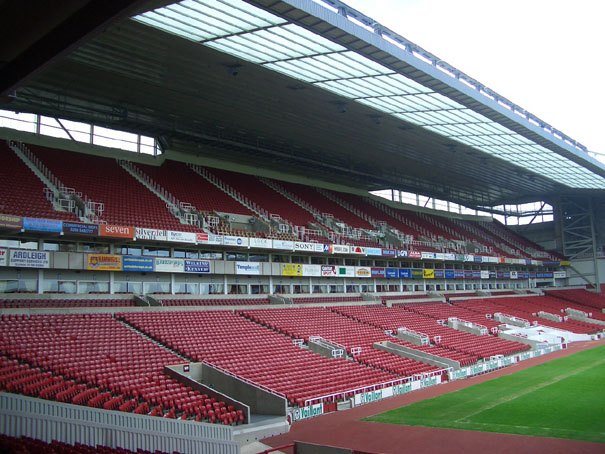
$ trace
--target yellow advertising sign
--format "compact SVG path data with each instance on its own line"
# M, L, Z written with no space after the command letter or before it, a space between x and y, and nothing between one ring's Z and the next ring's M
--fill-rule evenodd
M282 264L282 275L285 276L303 276L302 265L300 264Z
M116 271L122 271L122 257L118 255L96 254L87 254L87 261L86 265L88 270Z
M432 269L424 269L423 272L423 277L426 279L434 279L434 270Z

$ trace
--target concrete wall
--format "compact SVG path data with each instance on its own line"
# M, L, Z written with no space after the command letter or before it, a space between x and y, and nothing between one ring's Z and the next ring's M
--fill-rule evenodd
M377 342L373 344L374 348L407 358L412 359L440 367L446 368L451 367L458 370L461 367L459 362L450 359L444 358L397 344L387 341L383 342Z
M243 381L220 370L214 368L202 362L202 382L221 393L239 401L244 402L249 405L251 413L266 415L286 416L287 408L287 403L286 399L252 384Z

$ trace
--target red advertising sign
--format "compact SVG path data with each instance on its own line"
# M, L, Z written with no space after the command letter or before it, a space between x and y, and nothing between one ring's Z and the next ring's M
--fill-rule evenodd
M105 225L100 225L99 232L100 236L120 238L124 238L133 239L134 237L134 228L129 226Z
M5 229L3 228L10 229L21 229L22 225L22 218L18 216L8 215L4 214L0 214L0 228Z

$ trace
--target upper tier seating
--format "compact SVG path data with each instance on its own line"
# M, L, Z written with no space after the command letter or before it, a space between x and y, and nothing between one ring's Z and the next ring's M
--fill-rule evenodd
M157 345L114 319L108 314L85 314L61 315L0 315L0 354L17 360L10 360L5 370L3 389L15 392L25 392L25 387L37 383L28 389L31 396L109 409L148 414L153 406L151 415L164 416L164 409L168 409L167 417L182 417L226 424L235 422L231 414L221 417L209 412L206 408L208 397L181 384L163 373L164 366L184 362L178 356ZM21 380L21 375L10 369L26 367L25 373L31 380Z
M304 405L306 401L326 396L351 397L355 390L372 388L376 385L396 380L396 376L341 359L328 359L294 345L291 339L227 311L181 311L157 313L129 313L118 316L160 342L196 361L207 361L249 381L258 384L285 395L291 405ZM181 328L186 326L186 336Z
M271 214L275 214L297 226L308 227L309 223L315 223L317 222L310 212L302 208L262 182L255 176L227 171L213 168L208 171L213 174L240 193L252 200L256 201L258 205Z
M315 209L321 214L327 213L333 215L333 217L343 222L352 228L357 228L371 230L377 230L371 224L335 202L329 199L312 187L281 181L274 182L289 192L308 204Z
M109 224L128 225L139 227L171 230L178 231L201 231L192 225L181 224L179 220L169 212L164 202L122 168L114 159L76 153L30 145L30 147L35 154L64 184L81 192L91 200L95 202L103 202L104 210L100 217Z
M232 197L189 168L186 164L175 161L165 161L162 166L155 166L139 164L135 165L180 201L189 203L200 211L213 212L213 211L255 216L255 214Z
M29 217L78 221L77 216L71 212L55 211L50 201L46 199L44 192L45 185L41 181L8 146L5 141L0 141L0 179L2 183L2 189L0 193L0 213Z
M352 295L350 296L312 296L306 297L294 296L290 296L294 304L326 303L341 303L339 304L350 302L363 301L362 297L358 295Z

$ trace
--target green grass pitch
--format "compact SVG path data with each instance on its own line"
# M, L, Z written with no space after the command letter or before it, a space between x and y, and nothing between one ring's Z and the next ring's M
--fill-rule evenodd
M472 430L581 440L605 443L605 346L600 346L473 386L364 419L366 421L419 426Z

